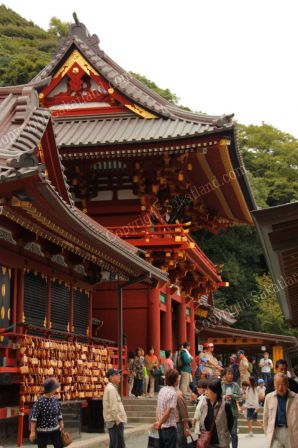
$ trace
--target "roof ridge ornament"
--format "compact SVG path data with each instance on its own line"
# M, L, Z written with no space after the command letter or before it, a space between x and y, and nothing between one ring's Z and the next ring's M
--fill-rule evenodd
M80 23L76 12L73 12L73 18L76 24L79 24Z
M103 54L99 47L100 39L96 34L91 35L85 24L80 22L76 12L73 12L74 23L70 24L69 33L67 37L63 37L59 39L56 54L60 52L68 41L71 39L74 41L78 39L87 45L95 54L99 55Z

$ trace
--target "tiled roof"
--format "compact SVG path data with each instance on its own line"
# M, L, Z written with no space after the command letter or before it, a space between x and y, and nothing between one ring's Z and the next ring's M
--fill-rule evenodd
M95 35L91 36L84 25L81 23L71 25L70 37L61 39L59 47L50 64L43 69L31 82L35 85L39 84L54 73L65 54L75 46L89 62L109 83L109 84L136 103L156 114L165 118L188 120L203 123L208 123L215 128L227 125L231 127L233 115L211 116L206 114L189 112L182 109L172 104L142 83L127 72L100 49L99 44L99 38Z
M44 133L51 116L50 111L36 107L37 99L36 92L29 88L24 87L18 94L15 89L0 88L0 95L2 100L0 104L0 180L7 180L15 177L24 176L35 171L40 170L40 165L35 155L36 149Z
M185 137L200 135L212 132L215 128L207 123L201 123L179 119L174 120L170 119L166 120L162 118L151 120L145 120L134 115L118 116L114 118L103 117L103 118L82 117L78 120L74 119L59 119L54 121L54 127L58 146L64 146L99 145L118 143L136 142L157 141Z
M37 100L36 92L31 88L22 86L9 88L0 88L0 184L28 176L45 169L36 156L36 150L51 119L50 111L36 106ZM149 275L156 280L164 282L168 280L167 275L138 256L139 250L110 232L78 209L71 203L65 201L61 196L51 181L44 173L40 173L39 190L43 192L44 196L48 201L49 207L54 203L53 209L57 210L56 213L61 213L60 217L63 221L70 220L70 227L73 231L81 234L87 240L92 240L93 244L101 247L106 255L121 259L123 263L132 266L136 272Z

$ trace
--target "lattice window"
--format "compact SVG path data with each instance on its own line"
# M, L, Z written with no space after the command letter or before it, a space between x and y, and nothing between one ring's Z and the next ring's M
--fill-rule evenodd
M52 295L51 308L51 328L54 329L64 331L68 331L69 318L70 306L70 289L62 283L61 284L57 281L52 282L52 287L51 291Z
M75 290L74 293L74 332L80 334L87 335L88 328L89 312L89 300L88 293L79 290Z
M45 326L46 313L47 295L47 284L45 279L41 277L41 275L29 272L24 274L24 307L25 323L26 323L42 327Z

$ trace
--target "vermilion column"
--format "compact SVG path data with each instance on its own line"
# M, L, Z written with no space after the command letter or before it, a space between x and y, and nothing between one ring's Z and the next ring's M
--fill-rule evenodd
M149 290L148 316L148 339L149 345L153 346L155 350L155 354L159 357L160 349L160 293L159 289L155 288Z
M185 342L187 338L187 334L186 317L186 304L183 298L182 297L182 302L179 306L178 311L178 344Z
M190 343L191 353L194 357L196 351L195 348L195 317L193 303L191 303L190 306Z
M173 350L172 331L172 301L171 296L169 290L167 290L166 299L166 304L167 310L166 310L164 323L165 327L163 333L164 337L163 344L165 349Z

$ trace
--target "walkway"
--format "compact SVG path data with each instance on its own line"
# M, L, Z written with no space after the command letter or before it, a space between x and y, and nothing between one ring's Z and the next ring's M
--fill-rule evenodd
M265 448L266 444L264 435L258 435L260 434L256 435L252 438L248 437L245 435L239 435L239 441L238 448ZM148 442L148 435L138 437L129 439L126 444L126 448L147 448Z

